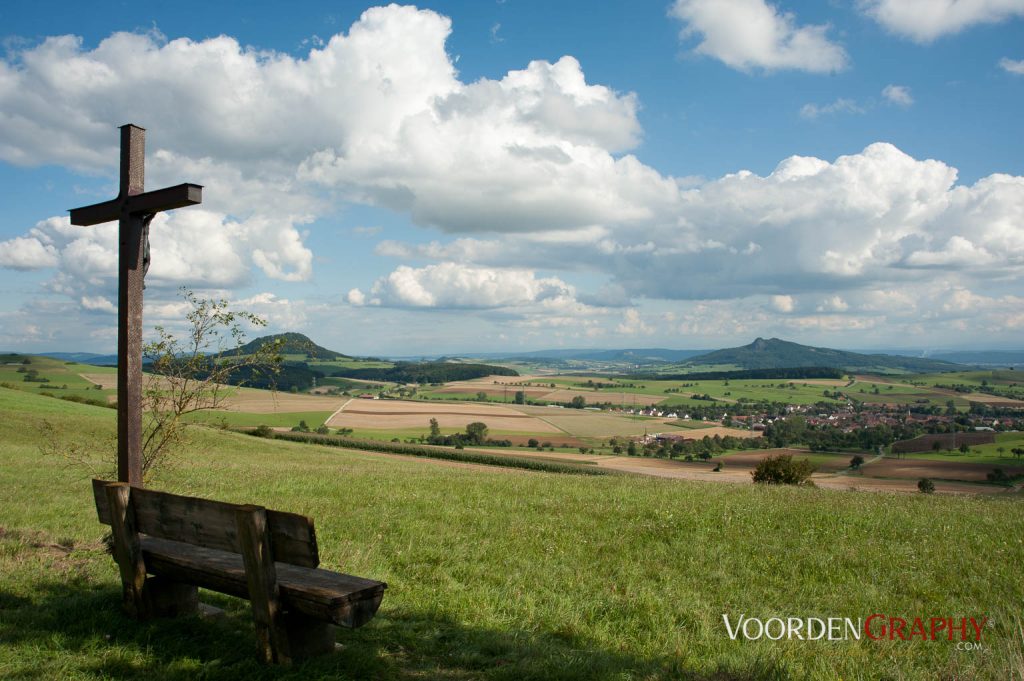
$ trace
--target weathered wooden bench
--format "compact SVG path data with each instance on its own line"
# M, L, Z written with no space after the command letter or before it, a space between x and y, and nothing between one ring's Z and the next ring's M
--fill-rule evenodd
M313 522L309 517L247 505L241 505L177 495L101 480L92 480L99 521L112 527L114 555L122 581L124 606L129 615L138 619L195 613L199 608L197 587L250 599L261 656L269 663L284 663L334 650L337 625L356 629L375 617L387 584L318 568L319 556Z

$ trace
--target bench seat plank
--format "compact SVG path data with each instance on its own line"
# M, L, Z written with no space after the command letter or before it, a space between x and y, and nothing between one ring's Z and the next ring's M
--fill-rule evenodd
M276 562L275 566L283 605L287 609L350 628L356 628L368 622L375 614L381 602L386 584L378 581L316 569ZM242 555L221 550L206 548L171 540L145 536L140 542L147 572L190 583L216 591L245 598L249 598L247 581Z

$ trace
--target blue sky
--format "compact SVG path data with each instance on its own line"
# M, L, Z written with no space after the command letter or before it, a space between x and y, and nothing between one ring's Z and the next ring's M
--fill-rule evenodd
M482 1L379 7L355 3L89 3L42 2L0 6L0 203L0 349L111 351L115 342L116 263L115 226L72 228L64 211L116 194L117 125L131 121L147 128L147 188L192 181L206 186L204 205L163 215L153 223L153 264L147 283L146 325L178 323L182 284L265 315L270 331L298 330L344 353L400 355L570 347L713 347L745 343L759 335L843 348L1019 348L1024 319L1024 134L1024 0L856 0L821 3L710 0L640 3Z

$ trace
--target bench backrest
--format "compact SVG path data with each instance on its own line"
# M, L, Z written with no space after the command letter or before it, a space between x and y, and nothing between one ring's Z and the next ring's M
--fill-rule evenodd
M130 487L129 504L134 513L135 528L139 533L207 548L241 553L236 522L236 511L241 505L173 494L137 487ZM312 519L298 514L266 509L266 519L274 561L315 568L319 565L318 548ZM110 508L105 489L109 482L93 479L93 490L99 521L111 526Z

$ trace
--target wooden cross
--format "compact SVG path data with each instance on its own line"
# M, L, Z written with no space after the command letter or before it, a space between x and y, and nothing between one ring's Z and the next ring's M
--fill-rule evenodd
M120 186L117 199L70 210L70 220L72 225L87 226L118 220L119 224L118 351L117 403L118 407L118 480L142 487L142 326L144 277L149 265L148 233L150 221L159 212L202 203L202 186L193 184L184 184L144 193L144 163L145 129L131 124L121 125Z

